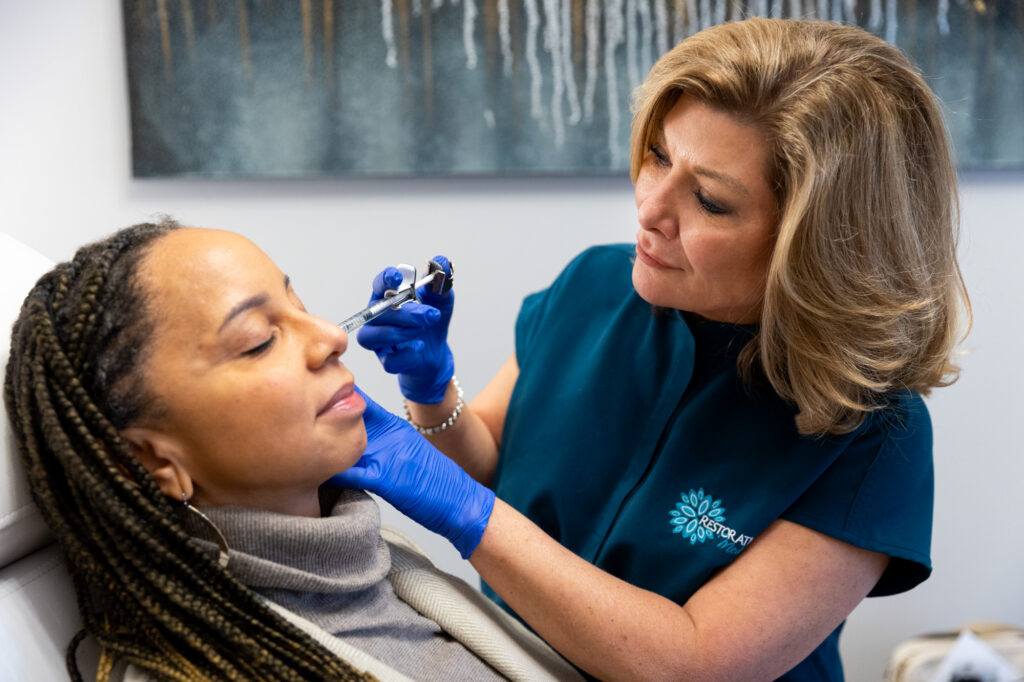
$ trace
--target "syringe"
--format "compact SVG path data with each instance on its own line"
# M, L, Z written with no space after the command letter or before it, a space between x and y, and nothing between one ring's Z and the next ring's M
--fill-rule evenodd
M383 298L351 316L339 323L340 327L350 334L365 324L392 308L396 309L406 302L412 300L418 300L417 290L424 286L430 285L435 293L445 293L451 289L453 278L453 266L449 263L449 268L452 274L446 274L439 264L434 261L428 261L428 274L419 280L415 280L416 270L410 266L401 265L397 267L401 270L411 271L411 275L406 281L416 281L411 286L403 282L397 291L388 290Z

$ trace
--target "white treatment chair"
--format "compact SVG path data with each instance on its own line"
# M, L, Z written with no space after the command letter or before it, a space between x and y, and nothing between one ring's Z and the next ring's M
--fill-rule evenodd
M0 569L0 681L47 680L66 680L65 653L67 645L80 626L75 594L61 555L31 498L5 410L0 419ZM52 261L8 235L0 233L0 368L5 371L9 352L11 327L26 295L40 275L52 268ZM79 648L79 668L87 679L94 679L96 664L96 648L87 639Z

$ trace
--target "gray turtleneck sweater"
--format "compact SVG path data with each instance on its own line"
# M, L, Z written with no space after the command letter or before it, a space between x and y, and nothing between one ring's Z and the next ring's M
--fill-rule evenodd
M423 680L490 680L503 679L495 670L396 596L386 577L391 567L390 551L381 536L378 504L362 491L324 488L321 493L322 518L295 517L256 509L236 507L204 508L204 512L224 533L230 549L229 571L257 593L295 613L412 678Z

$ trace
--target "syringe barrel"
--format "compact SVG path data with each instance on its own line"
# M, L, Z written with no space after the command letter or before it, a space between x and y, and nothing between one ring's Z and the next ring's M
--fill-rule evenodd
M390 297L382 299L346 319L338 325L350 334L371 320L379 316L388 310L401 304L413 298L415 294L413 287L407 287Z

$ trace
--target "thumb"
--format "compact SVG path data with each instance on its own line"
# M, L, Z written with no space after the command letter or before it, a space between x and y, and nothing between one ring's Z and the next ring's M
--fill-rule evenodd
M377 423L386 415L391 414L378 404L366 393L355 384L354 389L363 399L366 405L363 415L364 421L368 428L371 423Z
M359 461L348 469L331 477L328 481L329 484L340 487L364 489L369 490L380 481L380 465L369 455L363 455Z
M355 389L367 404L363 414L363 419L370 445L378 438L386 435L396 428L401 428L406 422L378 404L356 385Z
M371 397L356 385L355 384L354 389L363 399L366 404L368 409L372 405L378 407L376 403L370 398Z

